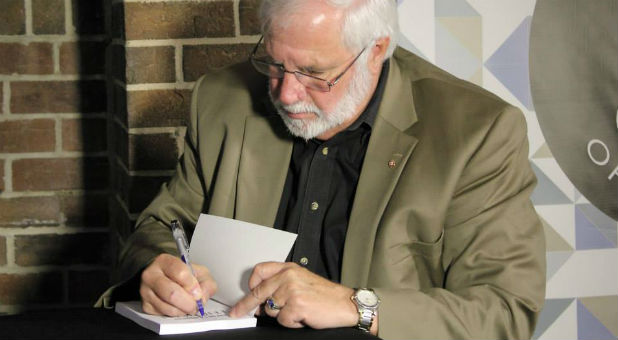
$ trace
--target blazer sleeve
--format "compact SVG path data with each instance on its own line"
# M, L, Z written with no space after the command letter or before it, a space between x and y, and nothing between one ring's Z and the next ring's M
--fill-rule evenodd
M469 159L460 177L445 218L441 264L443 272L443 286L420 290L375 288L382 302L379 309L379 336L386 339L416 338L433 339L526 339L531 337L544 301L545 285L545 245L543 227L530 201L530 196L536 183L528 158L528 148L525 122L520 111L510 106L493 121L482 142Z
M197 115L200 89L204 76L196 84L192 95L191 114L185 138L184 151L173 175L169 182L163 184L157 196L140 215L132 232L123 244L112 275L112 282L116 283L101 296L95 306L111 307L119 296L135 295L131 298L139 298L138 291L139 273L161 253L177 254L177 250L170 228L170 221L174 219L180 220L190 236L203 208L207 203L207 198L204 181L199 170L199 155L197 151Z

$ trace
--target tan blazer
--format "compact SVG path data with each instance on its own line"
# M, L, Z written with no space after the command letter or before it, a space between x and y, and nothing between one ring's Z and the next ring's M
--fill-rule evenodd
M542 226L529 199L536 181L529 164L526 127L523 115L515 108L482 89L453 77L408 52L398 49L392 59L384 96L374 125L358 185L345 242L341 282L348 287L374 287L382 301L379 311L379 336L386 339L423 338L523 339L531 336L544 300L545 280L545 246ZM274 223L292 151L292 142L281 120L268 105L265 80L246 63L229 69L205 75L196 84L184 153L178 165L176 174L139 218L135 232L128 240L120 256L117 282L133 276L161 252L177 253L167 225L171 219L181 218L187 226L195 224L200 211L269 226Z

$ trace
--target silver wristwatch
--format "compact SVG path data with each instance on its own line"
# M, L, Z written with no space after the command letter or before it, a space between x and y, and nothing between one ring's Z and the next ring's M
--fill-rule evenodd
M378 307L380 303L380 300L375 292L371 289L363 288L355 289L355 293L351 297L352 301L356 304L359 315L357 327L365 332L369 332L372 325L377 312Z

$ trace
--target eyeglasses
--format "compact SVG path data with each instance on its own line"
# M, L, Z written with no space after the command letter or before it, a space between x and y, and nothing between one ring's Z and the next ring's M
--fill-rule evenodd
M323 92L329 92L333 86L337 84L342 77L352 66L367 48L364 48L342 72L330 81L322 78L311 75L298 71L292 71L286 70L282 64L265 60L257 56L258 49L263 39L263 35L254 48L251 55L250 60L257 71L271 78L276 78L280 79L284 78L285 73L289 73L294 74L297 80L303 85L308 88Z

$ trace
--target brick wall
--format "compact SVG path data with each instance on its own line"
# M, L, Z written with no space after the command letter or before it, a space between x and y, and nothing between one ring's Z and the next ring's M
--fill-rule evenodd
M112 163L113 173L112 232L114 249L121 246L136 218L158 191L161 184L171 176L182 148L186 122L189 112L191 90L198 77L210 68L218 68L246 60L252 48L259 38L259 28L256 15L260 0L137 1L114 1L112 10L113 92L114 101L112 131L115 145L109 149L114 151Z
M109 169L107 146L107 105L104 51L109 39L106 31L103 0L1 0L0 21L0 313L9 313L24 309L91 304L106 284L110 260L108 225Z
M2 0L0 14L0 314L32 309L90 305L108 284L109 269L140 211L151 201L162 183L170 177L181 152L192 87L195 81L204 71L245 60L260 36L255 13L260 0Z

